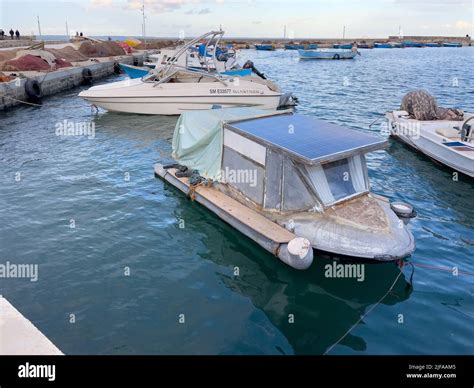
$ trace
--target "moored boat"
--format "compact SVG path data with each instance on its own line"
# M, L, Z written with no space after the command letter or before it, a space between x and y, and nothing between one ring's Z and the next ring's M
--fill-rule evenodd
M442 46L444 47L448 47L455 48L462 47L462 44L458 42L443 42Z
M333 47L335 49L347 49L345 50L350 49L348 50L352 49L353 44L334 44Z
M296 50L303 49L306 47L302 44L285 44L284 46L285 50Z
M259 75L239 77L221 74L211 71L209 65L207 70L199 69L188 69L175 64L187 52L188 46L200 41L203 37L199 37L182 47L165 66L150 72L146 77L126 80L105 85L95 86L81 92L79 96L97 106L111 111L141 114L176 115L189 110L204 110L216 107L228 107L245 106L258 107L262 109L276 109L282 105L295 105L296 101L291 95L282 93L277 85L268 80L249 61L243 66ZM218 31L206 34L210 40L216 39L216 47L223 32ZM216 65L215 50L212 57Z
M474 176L474 114L464 114L464 121L444 120L415 120L405 111L393 111L386 113L391 136L399 139L413 148L442 164L473 178Z
M417 42L405 41L407 42L403 42L404 47L407 48L421 48L425 45L423 43Z
M381 43L375 42L373 46L375 48L393 48L393 46L389 43Z
M255 46L256 50L263 51L273 51L275 50L275 46L272 44L256 44Z
M173 138L173 157L177 164L167 166L160 164L155 165L155 174L191 197L287 264L297 269L307 269L313 261L313 249L331 254L376 262L396 261L409 256L415 248L414 237L399 216L405 220L414 214L399 214L387 198L370 193L365 154L386 147L386 140L305 116L287 112L267 112L253 109L242 108L183 113L178 121ZM287 128L298 128L292 132Z
M319 49L317 50L298 50L299 55L301 59L331 59L335 60L346 59L354 59L358 52L350 50L328 49Z
M132 79L140 78L144 77L150 73L150 69L146 67L141 67L123 64L119 64L122 70ZM236 76L240 77L251 76L253 70L249 69L244 68L238 69L221 72L220 74L227 75Z

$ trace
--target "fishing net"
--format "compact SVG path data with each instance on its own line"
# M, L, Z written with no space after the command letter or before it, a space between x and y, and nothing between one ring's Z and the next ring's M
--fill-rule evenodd
M463 112L454 108L445 108L439 107L434 96L423 90L416 90L408 93L403 97L400 109L407 112L413 118L420 121L439 120L463 120Z

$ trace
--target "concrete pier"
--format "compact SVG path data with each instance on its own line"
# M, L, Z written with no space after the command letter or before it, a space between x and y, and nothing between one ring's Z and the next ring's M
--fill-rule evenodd
M114 73L114 63L120 63L131 64L138 62L142 64L144 53L138 53L136 54L102 58L92 58L88 61L78 62L73 63L74 67L69 67L49 72L27 71L16 72L17 74L21 73L25 78L17 78L11 81L0 83L0 111L22 103L18 101L26 101L25 83L28 78L36 80L40 83L42 96L48 96L80 85L85 80L82 73L84 68L90 69L92 76L92 80L103 78Z
M64 355L61 351L25 317L7 301L4 297L0 296L0 355Z

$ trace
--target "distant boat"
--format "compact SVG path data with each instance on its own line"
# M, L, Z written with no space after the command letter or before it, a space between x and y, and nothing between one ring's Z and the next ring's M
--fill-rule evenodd
M348 50L344 50L328 49L326 50L298 50L299 55L301 59L332 59L336 60L343 59L353 59L358 53Z
M374 48L393 48L393 46L391 44L387 43L374 43Z
M423 47L423 43L416 42L412 42L408 41L403 43L405 48L421 48Z
M462 44L457 42L444 42L443 45L443 47L462 47Z
M403 48L405 47L403 43L393 43L391 44L393 48Z
M357 44L357 48L364 49L369 49L372 47L368 44L364 43L359 43L361 44Z
M256 44L255 46L256 50L267 51L273 51L275 50L275 46L272 44Z
M440 44L438 43L425 43L425 47L440 47Z
M334 43L333 48L338 49L350 49L352 48L352 44L335 44Z
M150 69L146 67L142 67L134 66L126 64L119 63L120 68L132 79L141 78L145 76L149 73Z
M304 49L304 45L300 44L285 44L284 46L285 50L297 50Z
M318 48L318 45L316 44L309 44L304 48L307 50L314 50Z

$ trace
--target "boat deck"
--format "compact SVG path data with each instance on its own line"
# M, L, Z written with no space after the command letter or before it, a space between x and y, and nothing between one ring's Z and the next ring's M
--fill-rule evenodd
M257 212L249 208L225 194L214 188L211 187L197 186L194 191L205 199L211 203L221 211L224 212L256 232L277 243L287 243L293 239L295 235L286 229L271 221ZM188 192L190 187L188 178L178 178L174 175L177 170L172 168L167 170L173 177L181 182L187 188ZM155 168L155 173L166 180L158 164Z

